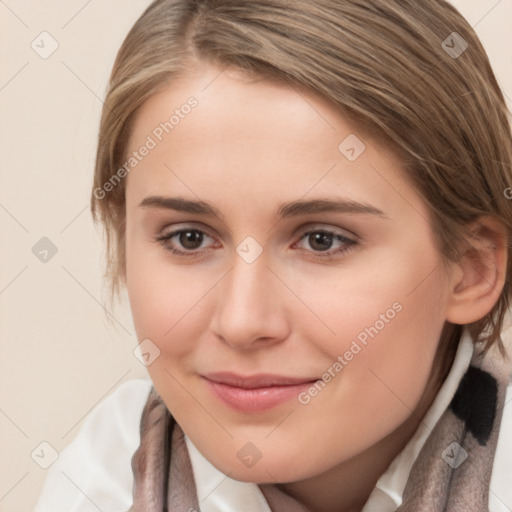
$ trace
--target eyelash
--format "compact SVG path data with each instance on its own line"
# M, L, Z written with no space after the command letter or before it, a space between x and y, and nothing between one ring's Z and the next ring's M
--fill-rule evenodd
M322 229L311 229L303 233L298 241L302 241L306 237L314 233L321 233L325 235L331 235L334 239L344 243L344 247L335 250L325 251L310 251L315 257L327 259L332 259L342 255L354 248L354 247L358 242L348 238L333 231ZM208 250L182 251L178 249L168 247L167 242L176 236L186 232L194 232L201 233L211 238L209 234L201 229L193 228L186 228L184 229L176 230L170 233L156 237L155 241L160 243L166 250L180 257L194 257L209 252Z

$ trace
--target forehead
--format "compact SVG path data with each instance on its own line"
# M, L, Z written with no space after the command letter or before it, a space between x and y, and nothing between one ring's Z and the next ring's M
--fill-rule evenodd
M170 146L180 145L183 141L182 135L188 137L192 130L201 129L197 136L197 142L203 145L215 146L229 138L233 149L246 143L259 143L263 146L278 146L284 149L288 141L309 140L311 147L315 145L315 136L321 132L334 134L339 128L341 119L337 119L338 126L333 125L335 115L331 106L321 98L313 95L281 81L250 77L241 71L230 68L224 70L209 66L205 66L194 73L174 81L161 91L149 98L139 111L134 123L130 144L137 147L137 140L143 141L144 137L156 130L156 138L163 130L161 142ZM280 128L284 128L277 140L271 136ZM196 104L191 109L186 105L192 102Z
M146 102L139 111L132 130L127 157L145 145L151 147L128 176L128 195L136 197L167 191L187 195L206 196L210 199L220 201L228 197L242 201L248 207L262 205L264 200L296 199L307 194L340 192L354 200L371 198L382 206L395 204L397 211L410 208L410 200L422 202L404 178L399 158L385 147L370 140L321 97L282 82L251 78L241 72L206 67L197 73L173 82Z

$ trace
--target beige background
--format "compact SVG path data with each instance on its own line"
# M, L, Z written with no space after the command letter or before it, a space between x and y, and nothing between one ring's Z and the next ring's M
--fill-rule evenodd
M106 83L117 50L129 28L148 4L149 0L56 0L43 2L12 0L0 0L0 173L0 220L2 239L0 282L0 512L29 512L35 504L46 473L30 456L42 441L48 441L58 452L73 439L90 410L125 380L146 375L146 370L132 354L137 341L126 304L115 313L112 327L101 303L107 297L102 287L103 240L92 224L88 207L97 129ZM512 0L454 0L455 4L476 30L488 52L500 83L512 106ZM60 46L48 59L42 59L30 45L44 31L50 33ZM49 238L59 251L44 264L33 254L32 248L43 237Z

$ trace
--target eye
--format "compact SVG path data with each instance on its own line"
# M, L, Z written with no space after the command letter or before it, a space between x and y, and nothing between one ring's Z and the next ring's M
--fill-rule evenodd
M205 238L211 238L205 231L194 228L188 228L186 229L176 230L166 234L157 237L156 240L162 244L166 250L168 250L172 253L181 256L194 256L207 251L203 250L198 251ZM178 243L184 250L176 247L176 243ZM177 241L172 242L173 238Z
M317 229L313 230L310 230L302 234L300 241L305 240L312 249L313 255L316 257L330 258L343 253L351 249L352 247L358 243L354 240L343 235L343 234L332 231L321 229ZM335 243L339 244L337 249L330 250Z

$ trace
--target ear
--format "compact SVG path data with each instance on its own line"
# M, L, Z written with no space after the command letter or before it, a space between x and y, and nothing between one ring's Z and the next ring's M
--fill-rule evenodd
M486 216L474 221L469 227L471 234L466 240L461 258L455 265L456 269L451 276L450 292L446 320L452 323L461 325L471 323L480 319L490 312L500 297L505 281L507 265L507 235L505 227L495 218Z

